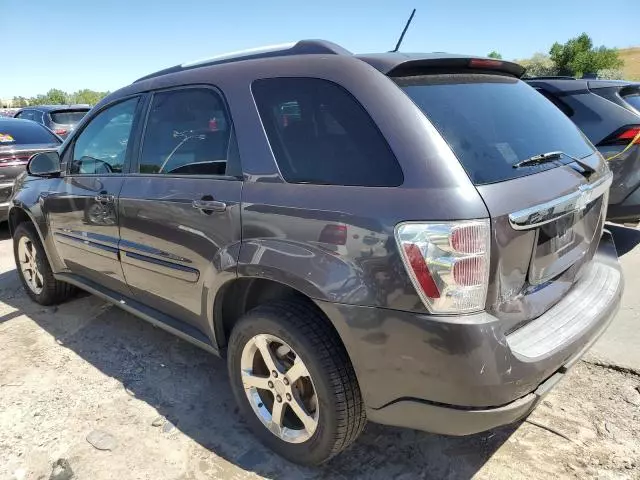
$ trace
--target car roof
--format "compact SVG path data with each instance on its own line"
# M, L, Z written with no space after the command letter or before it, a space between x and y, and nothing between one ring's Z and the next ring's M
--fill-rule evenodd
M219 55L205 59L185 63L161 70L137 79L134 83L174 73L200 68L217 66L224 68L242 61L287 57L299 55L319 54L349 56L369 64L386 75L405 73L417 68L433 67L450 68L468 68L470 59L475 59L491 63L491 70L510 74L519 77L524 73L524 68L516 63L471 55L457 55L440 52L426 53L415 53L393 52L354 55L344 48L332 42L324 40L302 40L297 42L261 47Z
M522 78L527 82L536 85L544 84L549 85L560 91L571 91L579 89L595 88L614 87L640 86L639 82L623 80L617 80L595 79L584 78L543 76L544 77L536 77Z
M24 107L18 111L22 111L26 109L36 110L48 112L54 111L69 110L80 110L85 109L89 110L92 106L85 104L71 104L67 105L37 105Z

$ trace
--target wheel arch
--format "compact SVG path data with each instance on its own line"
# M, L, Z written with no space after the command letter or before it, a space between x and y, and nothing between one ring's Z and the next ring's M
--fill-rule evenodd
M217 345L221 352L225 351L230 333L236 322L248 311L258 306L271 301L286 299L294 299L312 305L332 327L340 341L348 352L351 342L347 326L335 321L320 306L319 301L326 299L314 297L308 293L316 289L310 284L305 288L300 288L304 280L298 279L294 282L284 282L280 279L276 279L265 276L241 276L225 283L218 291L214 300L213 330L215 335Z

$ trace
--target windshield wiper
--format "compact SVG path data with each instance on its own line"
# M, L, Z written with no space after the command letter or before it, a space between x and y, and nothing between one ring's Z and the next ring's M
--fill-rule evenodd
M559 151L553 151L545 153L533 156L523 160L517 163L513 164L513 168L518 168L535 165L546 163L560 158L563 156L567 156L573 158L563 152Z
M562 151L553 151L550 152L539 154L523 160L513 165L513 168L518 168L546 163L563 157L567 157L584 169L589 174L596 172L592 166L580 159L570 155Z

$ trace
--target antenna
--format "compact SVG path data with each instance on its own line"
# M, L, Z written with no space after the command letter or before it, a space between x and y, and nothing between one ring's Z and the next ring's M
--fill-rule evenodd
M416 9L414 8L397 42L395 49L390 52L397 52L399 49L407 30L416 12Z

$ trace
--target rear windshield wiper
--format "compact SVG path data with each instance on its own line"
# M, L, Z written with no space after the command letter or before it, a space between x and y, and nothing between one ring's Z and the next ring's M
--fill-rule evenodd
M545 153L533 156L523 160L517 163L513 164L513 168L518 168L535 165L546 163L560 158L565 155L567 155L560 151L553 151Z
M570 158L571 160L579 165L588 172L591 173L595 172L594 168L587 163L562 151L554 151L540 154L523 160L513 165L513 168L518 168L541 164L556 160L564 156Z

